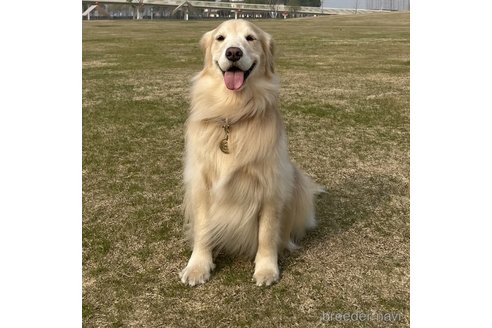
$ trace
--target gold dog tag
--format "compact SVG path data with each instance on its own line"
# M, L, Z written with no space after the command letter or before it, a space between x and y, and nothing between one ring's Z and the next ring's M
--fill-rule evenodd
M225 154L229 154L228 139L229 138L230 126L227 119L226 118L224 125L221 127L223 128L226 135L224 139L222 140L221 141L219 145L220 150Z
M228 141L228 139L226 138L224 139L220 142L220 143L219 147L222 152L226 154L229 154Z

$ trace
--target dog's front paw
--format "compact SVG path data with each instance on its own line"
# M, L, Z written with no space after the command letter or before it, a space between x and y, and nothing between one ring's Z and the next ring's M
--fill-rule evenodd
M192 286L205 283L209 280L211 271L216 267L211 261L195 261L191 259L188 264L180 273L179 276L182 283Z
M270 264L271 265L256 265L255 270L253 277L253 281L255 281L257 286L269 286L273 283L278 281L279 279L279 272L278 267L275 263L274 265Z

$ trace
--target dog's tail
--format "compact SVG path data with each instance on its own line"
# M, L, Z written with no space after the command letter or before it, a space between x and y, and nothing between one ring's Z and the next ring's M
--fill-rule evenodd
M290 239L286 245L286 249L293 250L297 249L296 242L300 241L305 235L306 231L316 228L315 211L314 200L316 195L327 191L323 187L316 183L302 171L296 167L295 172L295 181L294 194L290 205L286 214L289 216L289 220L292 224L292 228L290 234Z

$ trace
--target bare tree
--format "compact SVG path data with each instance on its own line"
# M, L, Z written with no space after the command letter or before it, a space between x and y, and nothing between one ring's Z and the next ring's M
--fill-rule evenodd
M132 0L127 0L128 3L130 3L133 9L133 19L142 19L141 12L144 6L143 4L143 0L138 0L138 3L137 3Z
M276 18L277 17L279 5L281 4L281 0L267 0L267 4L270 6L271 10L271 14L272 18Z
M300 8L300 1L298 0L288 0L287 6L288 4L289 8L289 11L291 16L293 17L297 17L297 14Z

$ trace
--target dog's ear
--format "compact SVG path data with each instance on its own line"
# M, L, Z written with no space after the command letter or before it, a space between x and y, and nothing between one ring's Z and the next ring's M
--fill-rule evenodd
M207 65L211 59L211 53L210 49L212 41L212 37L213 31L209 31L204 34L200 40L199 45L205 55L205 65Z
M273 74L275 73L274 61L275 49L275 44L273 39L271 35L265 32L263 32L263 39L262 37L263 44L262 44L265 55L266 61L265 69L270 73Z
M199 43L202 50L203 51L205 52L208 47L209 49L212 38L212 32L214 31L209 31L204 34L200 40L200 42Z

